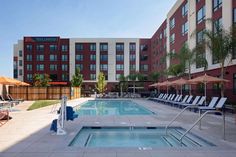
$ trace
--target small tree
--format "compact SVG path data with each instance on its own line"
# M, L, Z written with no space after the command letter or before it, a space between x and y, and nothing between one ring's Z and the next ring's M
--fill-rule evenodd
M168 74L172 76L179 77L177 76L182 76L185 72L185 68L183 64L172 64L174 65L170 65L168 69Z
M44 74L44 76L45 77L41 78L41 86L44 87L50 86L49 85L50 80L51 82L50 76L48 74Z
M96 89L97 89L99 93L104 94L106 87L107 84L105 80L105 76L101 71L98 76L98 81L97 82Z
M119 84L120 89L121 93L121 97L123 92L123 91L127 91L128 89L128 82L126 81L128 81L127 77L126 77L122 74L121 76L120 74L119 81L120 81Z
M41 87L41 78L40 74L34 74L33 79L33 86L37 87Z
M133 93L135 93L135 82L137 78L137 74L130 74L129 76L128 74L128 78L131 82L132 80L133 86Z
M149 75L149 79L154 82L158 82L158 81L160 77L160 73L158 72L153 72Z
M84 75L80 74L80 69L78 68L76 68L75 73L72 77L71 84L73 87L80 87L82 84L83 80L83 76Z

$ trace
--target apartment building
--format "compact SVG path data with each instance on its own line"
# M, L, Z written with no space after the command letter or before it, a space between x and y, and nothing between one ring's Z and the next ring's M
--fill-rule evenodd
M57 82L65 82L69 83L75 71L75 67L79 67L84 77L84 89L89 89L93 88L99 72L102 71L105 75L108 85L108 90L112 90L118 82L118 78L122 73L126 76L137 71L147 76L152 72L159 72L165 70L171 65L180 63L177 59L163 59L169 52L178 53L186 42L191 50L204 39L203 30L215 30L214 26L205 19L212 19L215 24L223 25L224 29L229 30L236 21L236 0L177 0L166 16L166 18L154 34L150 39L126 38L74 38L46 37L25 37L14 45L14 77L25 82L32 82L32 77L35 72L41 74L48 73L53 80ZM236 94L236 53L234 53L232 62L226 61L227 68L225 70L225 79L231 80L226 86L227 92L227 96L233 98ZM220 65L218 60L211 55L210 50L206 48L205 52L198 54L207 59L208 63L207 74L215 76L220 76ZM191 67L192 78L204 74L204 68L199 63L194 63ZM164 81L167 77L163 76L160 81ZM170 81L177 78L169 77ZM207 86L210 89L216 86Z

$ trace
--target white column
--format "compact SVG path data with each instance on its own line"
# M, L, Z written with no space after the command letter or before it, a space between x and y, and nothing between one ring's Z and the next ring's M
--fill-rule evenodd
M138 39L136 43L136 72L137 70L139 73L140 68L139 70L140 66L139 68L140 64L140 40Z
M232 25L233 14L232 13L232 0L223 0L222 3L222 21L224 29L229 30L231 29Z
M100 42L96 42L96 80L97 80L100 70Z
M127 40L128 41L124 42L124 76L130 75L129 74L129 70L130 60L129 62L130 58L129 60L130 56L129 45L130 42Z
M116 51L115 46L116 48L116 41L113 39L109 41L108 44L108 82L113 82L117 80L115 80L116 70Z
M75 74L75 39L71 38L72 39L69 39L70 46L69 51L70 62L70 66L69 70L70 68L69 73L70 71L69 76L70 76L69 80L71 80L73 75Z

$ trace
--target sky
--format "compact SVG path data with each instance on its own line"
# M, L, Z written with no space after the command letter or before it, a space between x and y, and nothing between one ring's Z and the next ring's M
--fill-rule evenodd
M79 38L100 38L104 37L119 38L150 38L165 19L168 12L177 0L0 0L0 76L6 76L13 77L13 46L18 40L23 39L24 36L58 36L66 38L70 38L74 37Z

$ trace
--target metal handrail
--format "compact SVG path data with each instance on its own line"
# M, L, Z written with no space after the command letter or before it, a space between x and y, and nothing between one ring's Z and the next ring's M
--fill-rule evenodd
M182 143L183 138L185 137L187 133L189 133L194 126L197 125L198 122L201 121L201 120L206 114L211 113L221 113L223 116L223 138L225 141L225 116L224 112L215 110L209 110L211 111L207 111L198 118L196 122L195 120L195 123L184 133L183 134L180 138L179 141Z

